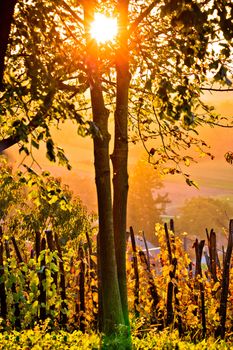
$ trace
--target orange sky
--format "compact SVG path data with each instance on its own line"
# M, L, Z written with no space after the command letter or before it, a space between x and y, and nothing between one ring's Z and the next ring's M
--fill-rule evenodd
M209 158L200 159L200 162L187 168L187 172L191 173L192 179L197 180L200 186L200 191L186 185L182 177L168 175L165 179L165 187L163 192L168 192L172 201L170 211L173 212L173 209L181 204L184 199L194 195L225 195L228 193L233 196L233 167L226 162L223 155L228 151L233 150L233 129L211 128L205 128L201 133L202 138L204 138L211 147L211 151L216 156L212 162ZM40 148L40 152L36 152L35 156L42 168L49 169L52 174L62 178L65 184L69 184L71 188L75 193L79 194L85 203L92 209L96 207L94 181L94 174L92 141L91 137L83 138L77 135L75 127L72 123L66 123L62 125L62 130L55 132L55 138L57 143L64 148L73 168L70 172L60 166L51 163L46 160L43 148ZM206 100L217 107L218 112L225 116L233 116L233 92L228 93L205 93ZM133 144L130 148L129 165L132 166L143 153L143 147L140 145L134 146ZM7 152L17 167L19 163L19 157L17 153L17 147L14 147ZM88 187L86 179L88 179Z

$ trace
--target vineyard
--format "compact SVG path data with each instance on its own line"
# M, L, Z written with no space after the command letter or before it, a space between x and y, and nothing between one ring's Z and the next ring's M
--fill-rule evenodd
M60 182L56 181L47 174L42 178L31 172L13 174L11 170L3 160L1 171L2 186L1 197L1 205L2 221L0 229L0 293L1 343L7 342L8 347L11 341L22 345L21 341L38 344L31 334L42 334L51 343L59 340L61 348L69 347L70 338L74 344L75 333L81 349L96 348L99 341L97 334L101 324L101 304L99 296L101 292L98 281L97 256L96 252L97 238L97 228L94 224L95 217L87 214L81 204L72 198L67 189L62 188ZM233 282L232 265L233 221L230 221L227 247L218 254L216 232L206 230L206 243L197 239L193 244L194 258L190 259L188 252L184 248L183 237L175 233L174 223L171 219L169 225L156 224L155 231L160 247L160 253L155 258L151 256L144 238L144 249L135 245L135 236L132 226L128 235L127 256L128 294L133 343L137 349L154 349L162 340L168 344L181 343L186 340L194 344L202 344L205 349L210 338L220 346L224 340L230 344L233 332ZM89 334L85 341L79 334ZM118 344L115 349L121 349ZM168 345L169 350L174 345Z
M161 266L161 273L155 275L153 267L153 261L148 261L146 254L142 251L138 251L134 243L134 234L131 228L131 243L128 252L129 298L132 322L134 326L134 334L140 338L147 334L148 330L153 332L167 328L171 330L177 329L180 337L189 336L191 341L200 341L207 337L231 337L233 320L232 299L232 275L229 276L229 256L232 242L229 240L223 267L219 266L219 261L210 255L208 269L202 273L201 258L203 246L203 242L195 241L196 263L194 268L182 246L182 241L177 237L166 227L157 226L157 232L161 246L160 262ZM1 282L0 286L2 330L24 330L46 322L48 329L53 331L61 329L71 332L75 330L91 333L97 330L98 316L98 293L95 248L87 234L86 241L66 245L62 251L57 235L53 235L52 231L46 231L43 238L37 233L34 245L35 249L30 250L24 246L23 256L14 237L9 240L5 239L1 230L0 261L1 267ZM215 242L214 232L210 231L209 242ZM215 254L214 246L210 246L210 253ZM228 282L231 286L228 291Z
M147 254L141 250L137 251L133 230L131 227L128 255L128 276L129 300L132 320L139 334L154 328L161 330L167 327L178 330L180 336L189 334L193 340L199 340L211 336L222 337L231 335L233 322L232 287L233 279L230 273L230 260L231 256L233 227L231 221L231 228L227 250L224 257L224 263L220 263L212 242L216 242L215 234L212 230L208 236L209 244L208 269L202 272L201 260L204 241L193 243L196 254L196 262L194 267L184 249L181 239L175 236L172 230L168 230L167 226L158 225L156 229L161 248L160 258L161 271L158 275L153 268L153 259L149 262ZM43 322L49 319L49 324L52 329L65 329L71 331L79 329L83 332L96 330L98 321L98 282L95 247L87 232L85 241L68 242L63 248L60 244L58 236L48 229L43 236L38 231L32 249L27 245L19 245L13 236L7 239L1 229L0 261L1 267L1 281L0 285L2 329L26 329L31 328L37 323Z

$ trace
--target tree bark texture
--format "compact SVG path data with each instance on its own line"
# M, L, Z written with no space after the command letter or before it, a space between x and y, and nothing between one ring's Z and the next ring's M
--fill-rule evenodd
M129 67L128 38L127 28L128 24L128 0L118 0L119 18L119 49L116 54L117 91L116 94L116 108L114 118L115 124L114 149L111 158L113 166L113 213L114 231L116 258L117 262L118 278L121 297L121 301L126 325L129 325L128 312L127 289L126 264L126 224L127 206L128 184L128 174L127 170L128 158L128 94L130 78Z
M94 1L89 1L85 8L85 19L87 38L87 57L88 75L90 88L93 119L94 124L98 128L99 132L94 138L94 155L95 175L98 204L99 226L99 248L97 253L98 257L98 261L100 268L100 274L102 294L103 316L103 331L107 336L114 334L117 330L117 326L124 324L124 320L121 303L117 274L117 268L115 256L113 225L112 199L111 192L110 164L109 147L110 135L108 131L108 119L109 113L105 106L100 79L98 69L98 52L96 43L88 35L90 22L93 20Z

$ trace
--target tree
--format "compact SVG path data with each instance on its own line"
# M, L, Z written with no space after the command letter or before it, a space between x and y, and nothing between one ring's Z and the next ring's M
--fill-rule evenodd
M129 188L128 211L128 225L134 228L135 232L144 231L146 238L152 243L157 244L155 233L155 223L161 223L161 214L165 214L166 210L166 205L170 202L167 194L155 196L156 190L161 189L163 185L162 179L158 172L156 172L151 165L149 165L147 161L140 161L129 171Z
M0 87L2 87L2 83L4 70L5 66L4 61L6 53L10 34L11 24L13 20L14 9L17 2L17 0L11 0L4 2L2 1L0 5L0 14L1 12L0 19L1 28L0 37Z
M228 229L229 221L233 214L233 207L229 201L225 199L214 198L208 197L195 197L186 201L180 209L179 214L176 220L176 228L177 232L187 232L190 239L197 237L200 239L206 239L206 228L209 232L212 228L217 234L219 238L218 240L221 244L220 248L225 241L226 243L226 236L224 232L226 233Z
M7 163L6 157L0 156L0 219L2 223L7 229L8 233L21 241L25 240L29 240L33 241L35 237L35 232L43 232L49 228L56 232L63 244L69 239L73 240L77 237L85 236L86 231L91 231L91 225L94 219L93 215L88 214L86 209L79 198L73 196L71 191L66 186L62 185L61 180L52 177L48 172L44 172L39 176L31 169L27 172L18 171L14 173L11 167Z
M4 78L4 90L1 95L1 151L16 143L20 143L20 150L30 154L33 146L38 148L41 141L46 143L48 159L69 165L63 151L54 144L51 134L51 127L55 124L61 125L64 120L71 119L76 123L79 135L93 135L99 218L99 246L98 250L103 308L103 331L108 335L114 334L119 325L128 325L127 297L125 264L126 228L126 211L128 184L127 165L128 143L141 139L149 155L149 160L164 173L183 173L188 185L195 184L182 169L182 164L187 165L193 160L188 151L193 144L200 152L208 154L205 141L199 139L197 126L223 123L210 106L203 103L201 94L203 89L215 89L213 82L230 86L229 71L231 62L232 24L231 20L232 6L231 1L197 1L189 0L175 1L171 0L159 1L131 2L127 0L109 1L64 0L54 1L25 1L19 0L11 34ZM94 11L118 16L119 32L115 41L100 46L90 37L89 30ZM114 149L112 157L113 169L113 207L110 182L110 168L108 118L110 113L114 113L115 130ZM152 147L150 141L155 139L162 142ZM220 44L218 51L212 44L216 42ZM208 80L211 72L213 79ZM130 133L128 137L128 119Z

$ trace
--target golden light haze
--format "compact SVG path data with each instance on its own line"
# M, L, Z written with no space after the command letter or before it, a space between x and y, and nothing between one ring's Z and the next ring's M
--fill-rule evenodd
M168 192L172 203L168 207L168 212L173 213L183 203L184 199L194 196L215 196L228 195L233 196L233 166L227 163L223 155L229 151L233 151L233 129L205 127L199 130L202 138L211 146L210 150L216 158L212 161L208 157L200 158L198 162L185 169L187 173L190 173L192 179L198 182L200 189L189 187L185 182L182 176L167 175L164 180L165 187L161 190L163 193ZM34 150L36 159L43 169L47 169L54 175L62 178L64 183L69 185L72 190L81 197L85 205L91 210L96 210L97 206L95 188L94 164L93 149L93 140L89 137L83 138L77 134L77 126L71 122L62 123L60 130L54 130L54 137L56 142L59 146L63 147L72 165L72 170L69 171L63 167L48 161L45 156L45 148L41 145L39 151ZM206 92L205 97L206 101L216 107L218 112L227 117L232 116L233 106L233 93L212 93ZM129 154L129 171L136 163L140 157L146 156L142 146L139 142L135 145L131 144ZM18 147L14 146L6 152L17 167L23 157L18 155Z

